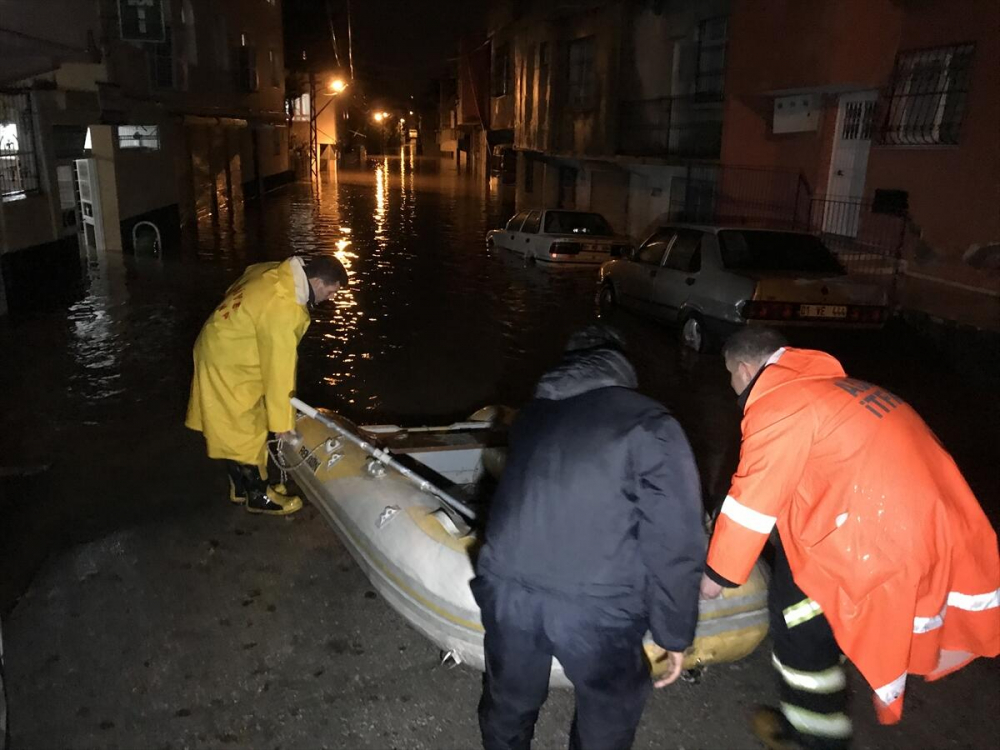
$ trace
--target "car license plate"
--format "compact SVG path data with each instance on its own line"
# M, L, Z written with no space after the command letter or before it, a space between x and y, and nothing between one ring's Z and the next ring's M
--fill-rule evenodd
M847 306L821 305L815 305L805 304L799 306L799 317L808 318L847 318Z

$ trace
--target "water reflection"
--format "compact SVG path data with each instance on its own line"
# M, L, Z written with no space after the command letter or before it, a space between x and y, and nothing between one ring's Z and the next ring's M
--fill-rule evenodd
M571 329L594 320L595 271L526 269L518 257L485 248L485 231L501 224L513 210L488 195L482 181L406 153L373 161L367 169L327 175L318 193L307 184L291 185L234 214L232 221L211 222L181 249L168 249L162 260L150 261L113 254L86 257L87 282L75 303L1 331L7 356L17 367L0 368L0 390L9 396L0 418L6 448L29 462L64 453L68 441L94 444L90 429L118 453L136 439L136 428L160 439L181 424L190 376L191 347L202 323L230 281L250 263L301 253L335 253L348 269L352 282L331 303L318 308L300 350L298 393L307 401L336 410L357 421L408 421L461 418L485 403L523 404L543 369L555 362ZM666 402L684 422L703 470L718 485L732 467L739 417L719 360L680 353L671 330L626 315L616 319L630 341L644 391ZM997 401L986 394L970 398L966 382L924 393L925 350L893 345L833 349L856 375L892 385L923 412L951 449L976 457L996 441L980 440L985 424L999 423ZM991 461L978 459L979 483L992 476ZM15 442L13 437L35 431L40 423L46 427L36 440ZM963 465L975 483L976 468Z
M376 165L375 174L375 218L376 230L375 235L376 239L385 241L386 237L385 233L388 198L387 193L388 171L388 159L383 159Z

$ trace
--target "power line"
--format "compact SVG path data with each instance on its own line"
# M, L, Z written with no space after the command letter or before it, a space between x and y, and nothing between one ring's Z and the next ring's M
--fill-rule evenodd
M335 29L330 2L330 0L326 0L325 6L328 23L331 36L334 55L337 67L340 68L340 63L338 47Z
M350 74L351 79L354 80L353 50L352 33L351 8L350 0L347 0L347 13L348 35L348 51Z

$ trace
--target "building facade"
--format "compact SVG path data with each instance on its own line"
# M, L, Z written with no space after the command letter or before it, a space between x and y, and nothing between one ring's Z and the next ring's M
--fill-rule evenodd
M564 207L602 212L615 228L640 241L658 219L752 223L820 232L855 271L876 274L895 290L926 285L919 298L902 302L959 321L973 307L977 323L1000 316L1000 99L995 62L1000 56L997 7L991 0L968 0L959 11L944 0L825 0L805 4L788 0L510 0L493 4L487 31L489 70L461 77L468 51L461 52L458 100L476 104L458 112L457 150L467 149L472 164L489 161L494 178L506 168L497 156L511 148L516 156L515 208ZM933 289L961 289L966 298L937 310L925 301L941 295Z
M870 243L887 213L904 217L900 247L904 287L926 286L915 305L957 320L974 307L1000 323L1000 94L996 62L1000 57L1000 12L990 0L970 0L957 5L943 1L843 0L809 3L733 0L729 23L730 34L721 164L798 172L810 196L809 226L825 233ZM957 288L967 292L959 309L936 308L934 301Z
M721 142L723 82L726 58L728 0L685 1L623 0L616 2L560 2L537 0L531 3L500 3L491 16L492 68L490 139L492 148L509 141L517 153L516 207L554 207L600 211L619 232L641 236L654 219L683 209L690 181L718 162Z
M0 58L0 187L0 258L8 306L16 307L27 301L33 269L78 265L79 246L130 252L150 245L173 246L183 230L194 232L215 222L228 221L242 201L287 178L289 166L280 0L39 0L31 3L5 3Z

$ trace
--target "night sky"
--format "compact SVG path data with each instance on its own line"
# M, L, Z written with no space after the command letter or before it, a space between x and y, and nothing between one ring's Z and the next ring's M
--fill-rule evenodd
M404 102L410 95L419 96L426 91L431 80L445 72L448 58L456 57L459 38L464 34L484 29L488 4L485 0L352 0L351 5L355 74L366 83L369 96ZM286 54L290 65L304 47L309 53L310 59L333 65L332 45L324 0L285 0ZM329 0L335 24L342 65L347 68L347 0Z

